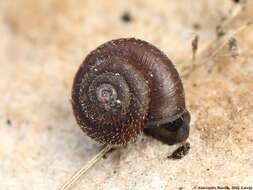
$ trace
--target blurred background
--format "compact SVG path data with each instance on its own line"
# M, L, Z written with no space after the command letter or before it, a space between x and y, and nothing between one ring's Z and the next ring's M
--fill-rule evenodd
M183 79L186 95L186 101L192 116L192 127L189 141L191 145L190 153L181 160L174 161L166 158L177 146L168 146L143 135L134 143L113 152L100 162L81 179L73 189L123 190L136 190L151 189L159 190L182 189L192 189L199 186L253 186L253 74L253 28L251 24L253 17L253 1L209 0L179 0L175 1L163 0L103 0L36 0L19 0L5 1L1 0L0 5L0 91L1 95L0 108L0 190L33 189L39 190L56 189L75 171L90 159L101 147L82 133L76 123L71 110L70 95L73 77L82 61L88 53L102 43L114 39L125 37L135 37L151 42L162 50L175 64ZM198 35L198 49L195 62L192 61L192 40Z

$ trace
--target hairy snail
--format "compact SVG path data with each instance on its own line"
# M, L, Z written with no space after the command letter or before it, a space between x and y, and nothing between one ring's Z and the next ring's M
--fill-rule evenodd
M168 144L172 144L185 141L189 135L189 131L190 115L185 106L185 99L183 86L178 73L174 66L167 56L154 46L147 42L133 38L124 38L110 41L100 46L89 54L85 59L79 68L74 78L72 90L72 106L75 117L80 128L91 138L105 146L91 161L79 170L62 186L61 190L66 190L75 182L108 151L114 146L125 144L134 139L144 131L147 134ZM188 145L184 151L187 152ZM180 153L176 153L179 158Z
M125 144L129 141L136 138L143 130L154 137L171 144L183 141L188 138L189 132L190 113L185 109L185 99L183 86L178 73L174 66L164 53L152 45L144 41L132 38L128 39L119 39L110 41L100 46L88 55L80 67L74 79L72 91L72 105L75 117L79 125L84 132L93 139L102 144L120 145Z

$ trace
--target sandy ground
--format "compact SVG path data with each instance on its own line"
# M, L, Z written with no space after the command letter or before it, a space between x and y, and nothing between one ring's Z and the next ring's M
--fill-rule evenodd
M228 0L196 1L186 0L169 1L165 0L135 0L126 1L110 0L106 1L82 0L73 1L69 0L15 0L11 1L0 1L0 91L1 95L0 108L0 190L19 190L32 189L36 190L57 189L68 177L96 154L101 146L81 132L76 123L71 110L70 95L73 77L85 55L103 42L121 37L137 37L150 42L161 48L175 63L180 73L191 64L191 41L194 32L199 34L201 48L212 37L221 21L231 16L231 10L235 3ZM190 137L191 149L188 155L180 160L170 160L166 157L178 146L169 146L144 135L128 146L114 151L89 171L73 189L116 190L150 190L191 189L202 186L253 186L253 28L252 26L234 36L237 41L236 58L232 56L227 44L218 50L209 60L206 56L212 54L212 48L204 53L197 61L201 65L183 79L185 88L187 105L192 115L192 127ZM230 34L253 18L253 3L249 0L248 5L232 23L224 30ZM127 12L130 16L130 22L123 21L121 16Z

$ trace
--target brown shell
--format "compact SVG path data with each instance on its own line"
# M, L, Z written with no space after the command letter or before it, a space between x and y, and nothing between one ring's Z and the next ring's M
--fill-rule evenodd
M100 46L88 55L80 67L74 79L72 91L72 104L75 116L79 125L88 136L103 144L108 143L117 145L126 143L130 140L135 138L142 132L145 125L152 126L156 126L173 121L181 116L185 109L185 103L183 86L177 71L167 56L154 46L144 41L132 38L124 39L112 40ZM111 108L109 106L109 111L104 109L103 105L97 101L96 92L97 88L101 88L101 84L109 84L117 91L117 97L121 105L116 106L114 100Z

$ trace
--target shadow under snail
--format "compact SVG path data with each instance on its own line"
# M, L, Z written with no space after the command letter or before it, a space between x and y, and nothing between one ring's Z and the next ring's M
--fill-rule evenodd
M176 143L183 142L189 137L189 131L190 115L185 106L185 97L182 82L177 71L172 63L164 53L154 46L147 42L133 38L127 38L109 41L100 46L89 54L85 59L79 68L75 76L72 89L72 105L74 114L78 124L83 131L90 137L101 144L106 145L95 159L99 158L114 146L123 145L134 139L143 132L161 141L171 145ZM90 164L79 171L66 183L62 189L66 189L84 173L96 161L92 160Z

